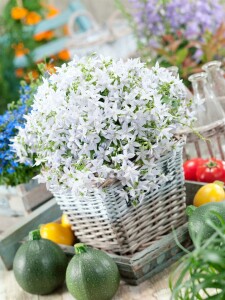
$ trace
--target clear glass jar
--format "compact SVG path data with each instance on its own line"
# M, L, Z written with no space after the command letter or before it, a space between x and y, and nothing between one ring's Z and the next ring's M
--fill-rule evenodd
M207 74L208 76L208 81L216 97L217 97L221 104L224 110L225 110L225 79L223 76L224 73L222 69L221 68L221 64L223 64L219 61L212 61L203 65L202 68Z
M177 77L179 74L179 68L176 66L173 66L166 68L171 72L173 76ZM189 100L193 99L193 95L189 89L184 85L185 90L186 94L185 98L188 100Z
M208 79L207 75L204 71L200 73L194 74L189 77L189 79L192 83L193 91L194 102L201 104L197 107L196 105L196 116L197 120L194 126L196 130L201 131L206 129L206 127L215 127L219 125L225 121L225 114L223 109L221 105L217 102L217 98L208 82L207 77Z
M202 139L196 135L190 130L186 131L187 139L187 143L184 150L184 159L188 159L196 157L206 158L215 157L219 159L224 159L224 135L220 136L221 129L223 131L225 124L225 114L223 109L220 103L217 99L207 79L207 74L204 72L189 76L189 80L192 82L194 103L199 103L200 105L195 108L197 121L194 125L194 129L199 132L204 139Z

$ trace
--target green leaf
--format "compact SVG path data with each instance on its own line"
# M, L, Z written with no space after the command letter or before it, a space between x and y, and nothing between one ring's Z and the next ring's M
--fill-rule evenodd
M181 65L185 59L188 55L188 50L187 48L183 48L179 50L178 50L176 54L176 63L177 65Z

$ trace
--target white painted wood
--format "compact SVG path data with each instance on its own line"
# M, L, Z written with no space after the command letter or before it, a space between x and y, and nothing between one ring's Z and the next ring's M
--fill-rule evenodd
M126 284L122 281L121 282L118 292L112 300L170 300L170 292L168 288L168 279L172 268L165 270L154 277L138 286L130 286ZM3 300L67 300L73 300L74 298L70 295L65 286L58 290L52 294L47 296L37 296L29 294L25 292L20 288L15 280L14 276L12 271L9 272L0 270L0 299Z
M22 184L15 187L0 186L0 215L2 214L2 210L8 209L8 213L13 215L15 211L18 215L25 214L31 211L38 206L42 204L48 200L52 198L52 194L47 190L45 184L39 184L36 180L32 180L26 184ZM7 204L8 202L8 208Z
M5 268L10 269L12 265L15 254L20 244L20 243L29 232L30 231L36 229L40 224L47 223L53 219L59 218L62 214L59 208L54 199L52 199L30 214L26 217L21 218L20 221L3 233L0 237L0 256L4 262ZM15 297L10 299L16 299Z

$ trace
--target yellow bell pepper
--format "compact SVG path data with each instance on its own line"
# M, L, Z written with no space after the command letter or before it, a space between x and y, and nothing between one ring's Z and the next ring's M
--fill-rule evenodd
M70 228L62 226L61 224L55 223L47 223L49 224L44 224L40 226L40 233L42 238L51 240L52 241L58 244L67 245L74 245L75 239L74 233L73 232Z
M67 215L65 214L63 214L61 218L61 224L64 228L65 227L71 228L71 225Z
M203 186L198 190L194 198L194 203L193 201L194 206L198 207L207 203L212 202L217 202L224 201L225 199L224 183L219 181L215 181L214 183L210 183Z

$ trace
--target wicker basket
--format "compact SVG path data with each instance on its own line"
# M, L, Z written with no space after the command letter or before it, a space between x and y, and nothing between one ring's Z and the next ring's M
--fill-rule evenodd
M203 136L205 140L198 137L195 133L191 132L187 132L187 142L184 148L184 160L186 160L195 157L208 158L215 157L219 159L225 160L225 121L220 122L216 122L205 127L200 130L196 130ZM180 134L182 135L185 133L183 132Z
M65 193L61 192L53 193L60 207L68 216L77 237L80 241L92 246L108 251L119 254L132 254L146 248L164 235L171 231L171 227L177 227L184 223L185 213L184 214L185 202L185 191L182 164L183 141L177 143L177 149L160 158L157 163L164 174L172 176L172 180L162 185L160 189L146 195L145 199L135 207L127 205L127 202L116 193L117 189L121 187L120 183L115 183L106 188L106 196L104 200L100 192L91 193L81 199L76 197L70 193Z

